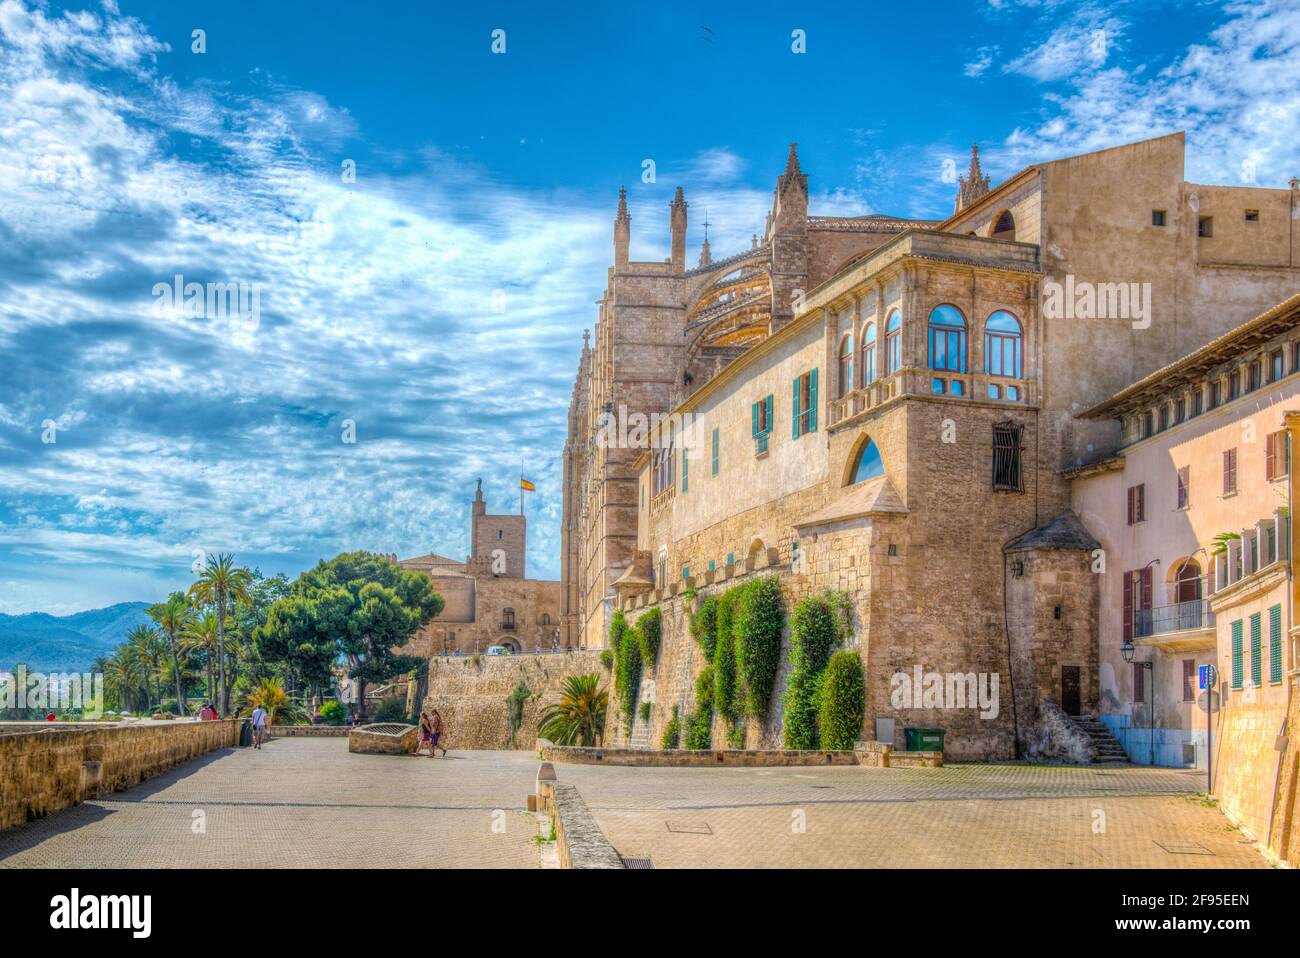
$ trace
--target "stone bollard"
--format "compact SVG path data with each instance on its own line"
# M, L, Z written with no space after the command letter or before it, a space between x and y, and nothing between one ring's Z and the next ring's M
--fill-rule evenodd
M535 792L527 797L529 811L537 812L545 810L546 800L553 795L556 776L552 762L546 761L541 763L536 777Z
M95 798L99 795L103 781L103 764L104 746L100 744L91 744L85 746L83 750L83 761L81 767L81 796L83 800Z

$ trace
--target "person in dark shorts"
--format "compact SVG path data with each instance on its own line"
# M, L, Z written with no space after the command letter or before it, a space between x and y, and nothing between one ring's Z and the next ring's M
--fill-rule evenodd
M440 748L445 758L448 750L443 746L439 745L439 740L444 730L444 724L441 716L436 708L431 710L430 719L430 756L433 757L435 749Z

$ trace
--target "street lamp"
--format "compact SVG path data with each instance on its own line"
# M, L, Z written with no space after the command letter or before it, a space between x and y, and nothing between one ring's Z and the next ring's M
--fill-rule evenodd
M1149 737L1150 748L1149 755L1150 764L1154 767L1154 696L1155 692L1153 660L1149 659L1139 663L1144 670L1150 673L1148 681L1150 688ZM1132 664L1135 648L1131 638L1126 638L1121 646L1121 652L1126 664Z

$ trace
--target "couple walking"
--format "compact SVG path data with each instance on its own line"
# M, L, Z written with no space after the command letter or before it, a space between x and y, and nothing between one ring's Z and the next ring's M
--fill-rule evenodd
M443 732L443 721L437 708L422 710L419 721L420 733L420 743L417 747L416 754L418 755L427 742L429 749L429 757L435 757L437 749L441 749L445 758L448 749L439 745L439 739Z

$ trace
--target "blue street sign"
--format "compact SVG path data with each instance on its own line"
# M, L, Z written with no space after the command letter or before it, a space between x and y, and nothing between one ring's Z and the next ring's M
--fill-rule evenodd
M1208 664L1199 666L1198 671L1199 685L1199 689L1203 690L1214 687L1217 683L1217 671L1214 665Z

